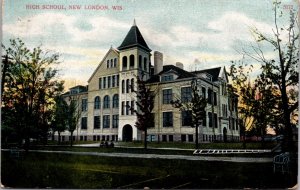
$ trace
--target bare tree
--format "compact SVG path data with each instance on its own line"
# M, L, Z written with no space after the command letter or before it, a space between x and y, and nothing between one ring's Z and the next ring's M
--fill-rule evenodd
M185 99L180 98L176 98L176 100L172 101L171 102L172 106L179 109L181 111L190 111L192 116L191 128L192 127L196 128L195 129L195 148L198 149L199 147L199 142L198 138L199 134L199 127L203 122L204 118L206 117L205 110L207 104L207 100L200 94L199 83L200 83L196 78L191 81L191 93L190 97L186 97Z

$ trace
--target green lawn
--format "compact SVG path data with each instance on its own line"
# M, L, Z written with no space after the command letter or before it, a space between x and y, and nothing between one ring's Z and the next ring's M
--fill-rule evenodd
M291 175L273 174L271 163L235 163L221 162L199 161L175 160L153 159L123 158L74 155L47 153L30 153L26 154L21 158L11 158L9 152L2 152L1 157L1 181L5 186L17 188L44 188L48 187L55 188L98 188L142 188L146 187L155 188L236 188L279 188L292 187L296 182L296 174Z

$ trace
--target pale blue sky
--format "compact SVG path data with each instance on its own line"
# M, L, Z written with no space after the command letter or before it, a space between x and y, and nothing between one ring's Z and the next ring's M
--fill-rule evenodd
M189 70L195 68L194 64L200 61L198 68L209 68L219 66L229 66L231 60L238 60L242 57L236 50L246 47L253 41L249 28L254 26L265 33L271 35L273 24L272 0L153 0L149 1L143 0L88 0L84 1L74 0L31 0L4 0L3 23L3 43L7 44L9 38L20 37L30 48L42 44L43 48L58 51L61 55L61 78L67 81L67 85L85 84L105 54L111 46L116 48L120 45L133 23L134 18L148 45L153 51L157 50L164 53L164 64L174 64L178 61L184 64L185 69ZM65 5L66 10L26 9L26 5L34 5ZM111 10L84 10L84 7L90 5L107 5ZM292 5L296 8L296 0L283 0L281 5ZM273 56L273 48L265 47L266 56ZM68 10L69 5L81 5L81 10ZM121 11L112 10L113 5L123 6ZM288 17L284 17L281 22L288 23ZM288 16L288 10L283 9L284 14Z

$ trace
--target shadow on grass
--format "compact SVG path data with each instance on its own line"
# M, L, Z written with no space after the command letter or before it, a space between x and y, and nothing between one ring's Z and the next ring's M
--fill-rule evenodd
M72 155L49 153L29 153L20 158L11 158L9 152L2 152L1 182L6 186L16 188L44 188L48 187L55 188L92 188L116 188L120 187L127 188L141 188L145 187L156 188L173 188L177 187L184 188L273 188L281 188L292 187L296 182L296 173L292 173L288 175L274 174L272 170L272 163L239 163L217 162L155 159L120 158L92 156Z

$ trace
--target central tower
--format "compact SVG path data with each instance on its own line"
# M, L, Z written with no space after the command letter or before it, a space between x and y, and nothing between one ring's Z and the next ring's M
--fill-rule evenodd
M141 140L141 135L135 126L135 123L137 118L133 112L130 108L134 107L136 110L136 100L137 102L136 94L132 91L136 89L136 77L140 77L140 79L147 80L150 76L151 65L150 61L151 57L151 50L148 46L134 20L133 26L130 29L125 38L119 47L118 47L120 59L120 65L119 69L120 75L120 87L119 91L120 99L119 103L120 105L119 122L119 126L118 135L119 139L124 141Z

